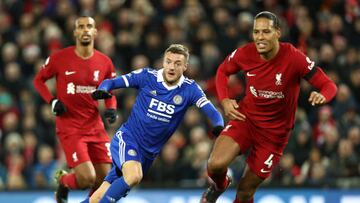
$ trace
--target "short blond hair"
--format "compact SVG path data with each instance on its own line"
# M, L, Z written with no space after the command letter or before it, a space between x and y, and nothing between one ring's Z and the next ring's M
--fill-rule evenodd
M190 54L189 55L189 51L187 47L181 44L172 44L165 50L164 54L168 52L184 55L186 59L186 63L188 63Z

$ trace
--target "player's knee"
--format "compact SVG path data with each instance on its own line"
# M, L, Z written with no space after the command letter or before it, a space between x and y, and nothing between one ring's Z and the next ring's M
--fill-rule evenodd
M132 187L140 183L143 177L144 176L140 173L138 173L134 174L130 175L132 176L124 177L125 178L125 182L131 187Z
M221 172L225 170L226 170L227 166L226 167L226 163L224 163L221 159L217 159L212 157L210 157L208 161L208 170L212 172Z
M91 188L94 186L96 179L96 175L94 174L80 174L78 177L78 185L80 189L84 189Z

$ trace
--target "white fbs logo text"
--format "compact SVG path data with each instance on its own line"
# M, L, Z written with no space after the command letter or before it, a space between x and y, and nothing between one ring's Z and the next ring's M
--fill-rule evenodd
M175 107L176 106L172 105L166 103L153 98L152 98L150 102L149 108L149 112L151 110L156 110L158 112L170 114L173 114L174 112ZM153 111L152 113L154 113Z

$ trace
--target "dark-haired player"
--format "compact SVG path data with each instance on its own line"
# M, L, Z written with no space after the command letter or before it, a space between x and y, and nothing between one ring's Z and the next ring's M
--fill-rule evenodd
M84 16L76 19L75 23L74 36L76 39L76 45L68 47L57 52L48 57L43 67L37 74L33 82L35 87L43 99L51 105L52 111L56 116L56 134L65 153L68 166L74 172L68 173L63 170L59 170L55 177L59 184L56 194L56 199L57 203L67 203L68 189L81 189L90 188L94 191L99 186L111 167L111 157L109 149L110 143L110 139L106 132L98 110L98 102L91 99L91 94L104 79L115 77L115 70L110 58L94 49L94 40L97 34L97 30L95 26L95 22L93 18ZM105 116L110 123L116 121L116 98L112 97L105 101L106 109ZM51 94L45 83L48 79L56 77L56 97Z
M202 194L201 203L214 203L229 185L230 181L227 175L227 168L234 159L239 155L249 151L247 162L244 173L238 184L236 198L233 203L252 203L254 194L259 185L269 176L274 166L278 163L294 124L294 117L297 106L301 79L305 79L319 91L312 91L308 100L312 105L320 105L330 101L336 95L337 87L314 62L290 44L279 42L281 32L278 18L272 13L265 11L255 15L252 35L254 42L245 45L233 51L223 62L218 69L216 77L216 86L219 99L226 115L230 120L216 141L208 162L208 173L210 181L210 187ZM246 95L239 103L228 96L228 82L229 76L239 71L244 71L246 75Z

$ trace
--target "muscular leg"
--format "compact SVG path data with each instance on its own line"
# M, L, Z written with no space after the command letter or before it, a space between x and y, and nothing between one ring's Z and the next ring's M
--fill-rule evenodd
M227 168L240 152L240 148L239 146L231 137L227 136L219 136L216 141L214 145L214 147L210 155L210 157L208 161L208 171L210 178L212 178L219 188L223 188L221 187L224 186L224 182L226 178L226 174Z
M90 199L90 203L98 203L108 189L111 185L109 182L105 181L104 181L96 191L91 195Z
M89 197L97 190L102 183L107 174L110 170L111 168L111 164L107 163L101 163L97 164L94 164L94 166L96 174L96 178L94 186L93 186L89 192Z
M95 169L93 165L90 161L86 161L86 162L80 164L74 168L74 172L76 177L76 179L79 189L84 189L91 188L94 186L96 178L96 174Z
M104 202L108 202L110 198L111 199L116 201L120 199L121 197L125 196L130 189L132 187L138 184L139 184L142 179L143 175L142 168L140 162L131 160L132 161L127 161L123 164L122 168L122 172L123 176L119 178L118 178L113 182L112 183L110 187L108 187L106 191L102 190L100 191L98 190L95 192L98 197L101 196L100 203ZM90 198L92 199L95 194ZM96 201L93 202L96 203Z
M73 172L66 174L62 175L59 179L60 184L70 189L85 189L90 188L94 185L95 181L95 176L96 176L94 167L90 161L86 161L86 162L80 164L74 168L73 167Z
M248 203L252 203L253 201L253 197L256 191L259 186L263 181L263 179L254 174L250 169L248 165L247 164L243 175L239 182L237 189L236 201L235 199L234 203L243 203L245 202Z

